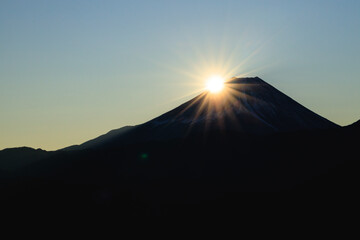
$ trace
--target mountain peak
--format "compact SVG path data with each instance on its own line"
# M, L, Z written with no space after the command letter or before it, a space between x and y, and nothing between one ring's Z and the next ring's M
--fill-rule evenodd
M246 134L257 135L261 135L279 132L297 131L317 129L337 128L339 126L311 111L275 88L258 77L234 77L227 81L224 88L220 94L212 94L209 92L204 92L174 109L155 118L143 124L131 128L127 131L115 132L109 133L99 138L89 142L99 145L106 142L117 144L149 141L156 140L165 140L185 137L190 134L194 133L196 134L217 131L233 131Z
M221 94L214 99L207 93L203 93L173 110L158 117L147 123L156 126L174 124L194 126L206 126L213 129L237 130L242 132L259 134L272 132L285 131L295 131L309 129L316 129L337 127L337 125L316 114L298 103L258 77L235 77L228 80L225 84L225 88Z
M227 83L235 83L239 84L252 83L267 83L261 79L260 78L256 76L257 77L234 77L228 80Z

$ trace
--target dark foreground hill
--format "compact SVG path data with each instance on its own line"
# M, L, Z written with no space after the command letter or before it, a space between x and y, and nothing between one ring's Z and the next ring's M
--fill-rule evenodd
M202 135L193 135L186 139L141 143L123 147L114 147L67 152L61 151L55 155L10 174L1 184L2 202L10 209L34 210L38 213L44 212L53 214L64 213L72 214L78 212L109 214L117 217L162 215L182 217L195 216L201 217L214 216L230 216L234 217L238 214L261 214L275 211L278 213L320 210L326 211L331 207L332 211L355 206L358 200L357 193L359 178L358 150L356 140L360 136L344 129L335 129L292 133L282 133L265 136L260 139L256 136L245 135L234 132L210 132L205 140ZM262 192L279 192L288 193L284 199L278 195L272 197L255 194Z
M36 149L25 147L21 147L17 148L10 148L0 151L0 170L6 171L10 171L30 165L36 162L46 158L50 156L52 154L49 152L45 151L41 149Z
M354 123L349 126L350 127L354 129L360 129L360 120Z

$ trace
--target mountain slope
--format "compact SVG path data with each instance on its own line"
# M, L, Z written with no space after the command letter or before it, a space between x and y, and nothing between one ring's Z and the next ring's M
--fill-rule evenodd
M349 132L360 133L360 120L356 122L354 122L354 123L344 127L346 130L347 131ZM353 140L357 142L359 140L355 139Z
M5 149L0 151L0 170L12 171L13 170L29 165L46 158L47 157L52 154L49 152L45 151L41 149L36 149L25 147L21 147L17 148L11 148Z
M174 109L156 118L145 123L132 128L127 131L112 135L111 139L102 138L105 141L98 141L90 147L96 147L107 143L111 144L130 143L158 140L165 140L185 137L191 134L205 134L215 131L232 131L254 135L261 135L279 132L299 131L306 130L335 128L339 126L311 111L259 78L255 77L253 78L233 78L228 81L222 94L217 95L205 92Z
M208 137L206 142L202 142L202 136L191 136L186 140L140 143L112 148L89 149L75 152L58 152L53 156L19 170L14 174L0 182L3 197L0 202L4 206L33 209L37 212L47 212L54 207L67 215L82 209L86 212L107 212L119 217L157 215L166 214L188 218L197 214L207 217L219 213L230 216L239 216L245 213L260 215L265 210L274 210L273 214L286 213L295 206L299 206L311 214L319 209L313 199L324 194L325 198L318 201L327 213L329 208L343 211L344 206L351 206L349 210L354 209L359 200L350 194L356 194L358 180L357 141L352 140L360 135L343 128L320 131L290 132L248 139L241 137L241 133L237 134L215 134ZM258 194L249 199L249 192L277 192L279 191L295 193L294 201L289 202L289 198L269 199L259 199ZM340 200L333 195L340 195Z
M234 78L227 82L223 96L215 97L209 97L210 93L206 93L198 96L192 100L169 112L149 122L148 124L157 125L164 125L168 123L176 123L195 124L201 122L208 122L220 125L222 121L229 122L235 125L239 125L240 129L252 133L262 132L257 129L270 129L274 131L292 131L308 129L331 128L336 126L335 124L318 115L306 108L257 77L253 78ZM229 127L234 128L235 126Z
M352 124L350 125L354 127L360 128L360 120L356 122Z
M110 141L114 138L129 131L133 128L135 128L132 126L126 126L121 128L112 130L107 133L102 135L98 137L85 142L79 145L76 145L70 146L59 150L69 151L74 150L80 150L95 147L98 145L103 143L104 142Z

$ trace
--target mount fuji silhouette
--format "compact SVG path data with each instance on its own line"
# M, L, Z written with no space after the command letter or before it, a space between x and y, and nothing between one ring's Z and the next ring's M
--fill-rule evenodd
M229 131L253 135L263 135L281 132L291 132L307 130L335 128L339 126L320 116L306 108L259 78L256 77L252 78L233 78L225 83L225 87L224 94L220 96L205 92L174 109L156 118L138 126L131 127L129 126L115 130L113 130L106 134L77 146L71 146L63 150L76 150L100 146L111 143L115 144L141 142L159 140L165 140L183 138L193 134L202 134L206 135L209 132L220 131L224 132Z
M343 128L309 110L259 78L250 78L233 78L226 82L223 95L204 92L174 109L140 125L123 127L81 144L50 152L23 147L0 151L0 189L2 193L0 204L10 209L34 210L37 214L51 210L51 214L70 214L81 211L83 216L110 213L117 217L146 216L174 216L186 219L190 216L206 217L257 216L264 214L272 216L291 211L296 217L300 213L307 213L332 210L332 215L336 209L343 211L344 206L354 209L360 200L351 194L356 194L359 180L357 154L360 132L360 121ZM253 192L284 192L296 194L296 198L270 198L248 197ZM313 200L315 195L320 197L317 205ZM340 200L332 196L341 196Z

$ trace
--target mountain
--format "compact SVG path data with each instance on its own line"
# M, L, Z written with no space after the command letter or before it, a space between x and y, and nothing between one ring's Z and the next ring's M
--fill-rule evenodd
M126 126L121 128L112 130L107 133L100 136L96 138L85 142L79 145L76 145L70 146L59 150L69 151L74 150L80 150L95 147L103 143L103 142L107 142L112 140L114 138L129 131L135 127L131 126Z
M196 216L205 219L209 217L272 216L287 213L295 217L304 212L308 216L314 212L332 213L350 211L358 205L357 189L359 180L357 154L358 133L340 128L318 131L284 132L244 138L242 132L216 132L207 136L206 140L200 135L190 135L185 139L143 142L106 148L92 148L75 151L57 151L53 155L10 173L0 171L0 189L3 196L0 200L0 204L13 214L18 211L36 214L48 213L53 216L61 214L69 215L80 212L89 217L93 217L104 213L105 217L114 216L125 219L134 216L172 216L185 219ZM260 192L284 192L292 194L266 195L253 194Z
M353 127L360 128L360 120L354 123L350 125Z
M357 160L360 132L348 127L341 128L309 110L258 78L233 78L227 82L224 94L219 95L204 93L168 112L141 125L115 130L78 146L78 151L57 151L51 153L33 149L11 149L0 151L0 163L7 156L7 162L28 161L33 155L41 157L11 171L0 169L0 205L10 212L30 212L29 216L45 213L57 217L63 213L67 217L77 213L85 217L104 219L139 217L146 216L172 216L186 220L191 217L226 219L253 216L277 216L285 214L298 218L299 214L310 216L315 213L335 216L337 212L352 212L358 205L359 164ZM292 194L269 196L254 194L261 192L284 192ZM22 159L17 158L18 154L23 154Z
M25 166L30 165L45 158L49 156L50 153L41 149L35 149L27 147L21 147L17 148L10 148L0 151L0 170L2 170L11 171Z
M186 103L173 110L158 117L146 124L156 127L161 126L165 127L171 124L200 125L209 125L216 128L235 129L243 132L261 134L269 132L290 131L295 131L309 129L320 129L337 127L335 124L312 112L256 76L255 78L234 78L226 83L224 93L220 96L211 96L211 93L205 93L198 96Z
M226 82L223 93L218 95L205 92L174 109L158 117L143 124L134 127L128 128L124 131L120 130L112 131L107 134L71 149L83 149L87 147L94 147L101 146L105 144L125 144L158 140L159 141L171 139L183 138L195 134L201 134L205 135L210 132L219 131L231 131L254 135L264 135L279 132L289 132L318 129L326 129L340 127L335 124L311 111L259 78L256 77L252 78L233 78Z
M356 132L360 133L360 120L356 122L353 122L355 123L349 125L345 127L344 127L346 131L351 132ZM357 138L355 139L353 140L356 141L357 141L358 138Z

